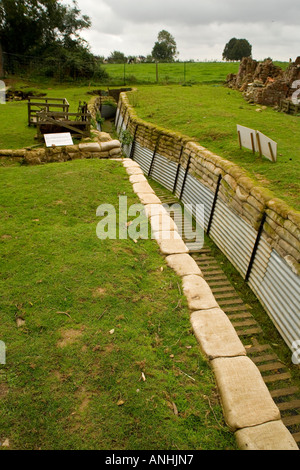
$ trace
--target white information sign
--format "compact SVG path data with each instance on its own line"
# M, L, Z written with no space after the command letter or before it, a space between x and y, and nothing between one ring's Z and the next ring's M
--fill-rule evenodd
M240 147L244 147L249 149L254 152L252 153L259 152L261 156L264 156L274 163L277 159L277 143L272 140L260 132L243 126L237 125L237 131L238 131Z
M240 146L252 150L254 152L258 150L257 145L256 135L256 131L252 129L242 126L238 125L237 127L238 135L239 133Z
M263 134L261 132L257 131L257 140L259 144L259 150L261 154L273 162L276 162L277 158L277 143L272 140Z
M59 147L62 146L73 145L73 141L70 133L54 133L50 134L44 134L44 138L46 145L46 147L51 147L55 146Z

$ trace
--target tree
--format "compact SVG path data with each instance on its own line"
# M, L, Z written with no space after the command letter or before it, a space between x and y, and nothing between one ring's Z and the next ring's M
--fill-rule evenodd
M240 39L232 38L226 45L223 52L223 60L225 59L227 61L233 60L234 61L241 60L245 57L251 57L252 53L252 47L249 42L245 39Z
M107 60L109 63L122 64L124 64L127 60L127 59L123 53L119 51L113 51L110 55Z
M178 54L176 42L173 36L166 30L159 31L157 43L156 42L152 51L152 56L156 61L161 62L173 62L177 54Z
M74 78L101 75L99 63L90 51L88 43L80 37L81 30L91 27L91 21L88 16L82 15L75 0L70 0L71 5L64 4L59 0L0 0L0 42L6 55L6 70L13 73L16 60L21 60L23 69L27 67L25 61L40 60L39 72L51 77L55 76L64 77L68 75ZM30 56L25 60L23 56Z
M42 50L56 43L67 46L70 40L81 45L83 41L80 37L79 33L82 29L89 28L91 24L89 17L85 15L82 16L74 0L72 6L62 4L57 0L0 0L0 40L5 52L19 54L33 54Z

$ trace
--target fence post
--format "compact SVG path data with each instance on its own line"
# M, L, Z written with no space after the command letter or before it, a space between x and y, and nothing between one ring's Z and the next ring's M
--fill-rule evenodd
M222 177L220 174L218 180L215 194L213 203L212 208L208 225L207 231L207 235L209 235L213 219L216 205L218 197L219 190L222 178Z
M118 131L118 126L121 114L122 106L122 100L120 105L118 117L116 124L115 125L117 133Z
M183 194L184 190L187 177L190 166L191 160L192 156L191 158L191 152L188 159L188 161L185 174L181 190L180 195L180 199L182 199Z
M257 251L260 241L267 215L266 212L264 212L262 218L260 226L258 232L255 244L253 250L252 254L248 268L247 273L245 278L246 282L248 282L251 274L252 269L256 256Z
M133 139L132 144L130 155L130 157L133 161L135 146L136 137L138 126L138 125L137 123L135 130Z
M154 163L154 161L157 151L161 135L162 134L159 134L157 140L154 151L151 162L150 167L148 173L148 177L152 176L151 175L152 168Z
M176 174L173 188L173 193L174 195L176 190L178 178L179 176L180 166L181 166L180 164L183 152L184 146L185 145L182 145L179 158Z

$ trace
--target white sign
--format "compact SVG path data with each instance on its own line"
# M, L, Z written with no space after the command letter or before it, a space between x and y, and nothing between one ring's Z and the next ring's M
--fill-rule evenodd
M244 147L253 151L254 152L258 150L257 148L256 131L252 129L243 126L237 125L237 130L239 135L240 145L242 147Z
M273 162L276 162L277 158L277 143L272 140L260 132L243 126L237 125L237 131L238 131L240 147L244 147L249 149L253 151L253 153L258 152Z
M46 147L51 147L55 146L59 147L62 146L73 145L73 141L70 133L55 133L51 134L44 134L44 138L46 145Z
M277 143L272 140L263 134L261 132L257 131L257 141L259 146L259 150L261 154L273 162L276 162L277 158Z

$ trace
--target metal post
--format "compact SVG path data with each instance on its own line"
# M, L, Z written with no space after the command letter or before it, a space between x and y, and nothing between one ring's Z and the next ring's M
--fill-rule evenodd
M119 107L119 112L117 121L115 125L116 127L116 131L118 131L118 126L121 114L122 106L122 102L121 100L120 109Z
M180 195L180 199L182 199L183 194L184 190L187 177L191 161L191 153L190 153L187 165L185 174L182 186Z
M215 194L213 203L212 208L208 225L207 231L207 235L209 235L213 219L216 205L218 197L219 190L222 178L222 177L220 174L218 180Z
M267 215L264 211L262 218L260 226L258 232L255 244L253 250L252 254L248 268L247 273L245 278L246 282L248 282L251 274L252 269L255 259L257 251L260 241L263 230L264 225L266 220Z
M161 135L162 134L159 134L155 147L151 162L150 167L148 173L148 177L150 177L152 169L154 162L155 157L157 152L158 147Z
M133 161L135 146L136 137L138 126L138 124L137 124L135 129L132 145L130 155L130 157Z
M184 148L183 144L181 148L178 164L177 169L177 170L174 183L173 189L173 193L174 195L176 190L178 178L179 177L180 167L181 166L180 163L182 156Z

